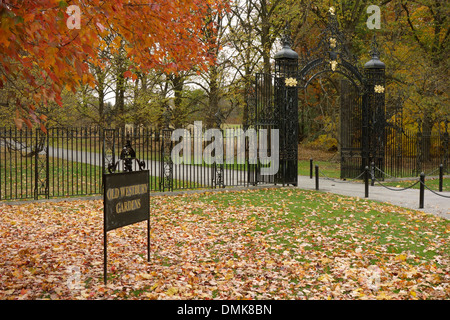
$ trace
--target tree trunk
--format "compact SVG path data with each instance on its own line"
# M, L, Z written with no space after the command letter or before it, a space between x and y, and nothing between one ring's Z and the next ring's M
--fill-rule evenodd
M183 126L184 118L184 113L182 109L182 94L184 86L184 77L180 75L175 75L172 80L172 83L174 91L174 109L172 113L172 121L175 128L180 128Z
M424 117L422 124L422 150L423 162L427 162L431 160L431 135L434 122L430 115L426 114Z
M211 128L216 127L216 119L215 115L219 110L219 104L220 96L219 98L220 91L219 93L218 75L217 66L211 66L209 71L210 79L210 86L209 84L210 90L208 100L209 110L206 116L206 127Z

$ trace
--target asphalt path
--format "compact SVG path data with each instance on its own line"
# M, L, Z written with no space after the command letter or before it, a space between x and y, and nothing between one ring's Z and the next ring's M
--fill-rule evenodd
M376 183L374 186L369 186L369 195L368 199L386 203L415 210L433 214L450 220L450 192L439 192L433 193L425 188L424 195L424 209L419 209L419 197L420 193L419 189L410 189L404 190L401 188L389 187L389 189ZM319 178L319 190L323 192L328 192L348 196L363 198L365 197L365 184L358 182L348 182L336 179ZM299 176L298 187L302 189L315 190L315 178L312 179L308 176Z

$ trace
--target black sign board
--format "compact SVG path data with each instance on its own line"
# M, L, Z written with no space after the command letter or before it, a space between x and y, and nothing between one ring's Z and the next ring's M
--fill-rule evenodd
M104 220L106 232L108 231L128 225L147 220L149 219L149 170L139 171L122 173L108 174L104 177Z
M121 227L147 220L148 224L148 261L150 257L150 205L149 182L149 170L142 170L144 171L126 172L122 173L104 174L103 178L104 184L104 281L106 284L107 264L107 232Z

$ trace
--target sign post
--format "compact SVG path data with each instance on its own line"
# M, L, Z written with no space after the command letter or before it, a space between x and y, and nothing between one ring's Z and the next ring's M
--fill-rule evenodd
M119 228L132 224L147 220L147 238L148 261L150 261L150 207L149 184L149 170L109 174L104 174L104 254L104 283L107 284L107 232Z

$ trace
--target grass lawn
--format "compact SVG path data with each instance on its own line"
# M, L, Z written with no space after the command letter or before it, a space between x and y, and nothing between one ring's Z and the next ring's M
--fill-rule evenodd
M292 188L279 188L234 192L206 193L175 196L151 197L151 263L146 262L146 221L108 232L108 286L103 285L103 249L102 240L103 212L102 201L88 201L31 203L17 206L0 205L0 251L4 258L0 260L0 299L179 299L450 299L449 221L430 215L372 201ZM66 284L72 274L67 270L77 270L79 287L72 288Z
M340 163L324 161L313 161L313 177L315 174L315 165L319 165L319 176L322 177L336 178L339 179L340 177ZM310 160L298 160L298 175L309 176L310 174Z

